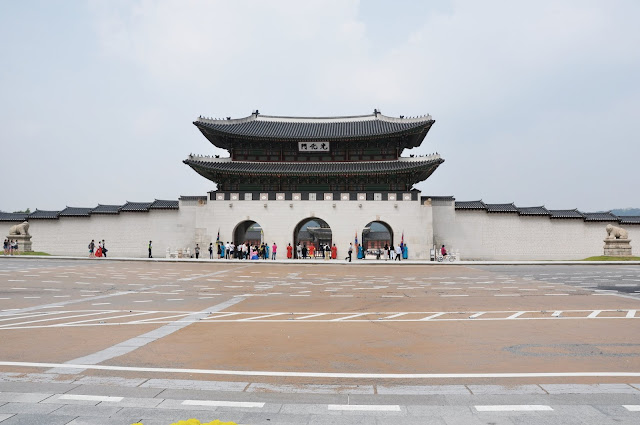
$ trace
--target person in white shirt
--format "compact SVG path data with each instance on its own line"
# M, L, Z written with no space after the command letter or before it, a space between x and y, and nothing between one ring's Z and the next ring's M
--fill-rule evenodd
M395 249L396 259L399 261L401 261L402 253L402 249L400 245L398 245Z
M230 250L231 246L229 242L228 241L225 245L225 259L229 259L230 254Z

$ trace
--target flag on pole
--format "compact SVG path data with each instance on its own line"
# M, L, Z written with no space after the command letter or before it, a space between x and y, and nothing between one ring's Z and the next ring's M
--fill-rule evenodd
M262 228L261 227L260 233L261 241L260 239L261 245L264 241L264 233Z
M404 231L402 232L401 241L401 247L404 247Z
M217 237L216 242L216 244L220 244L220 229L218 229Z
M355 244L356 246L358 245L357 230L355 233Z

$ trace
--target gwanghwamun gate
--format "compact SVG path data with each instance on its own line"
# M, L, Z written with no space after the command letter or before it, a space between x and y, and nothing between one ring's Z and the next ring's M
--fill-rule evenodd
M320 118L266 116L256 111L244 119L212 119L200 117L193 123L212 145L228 151L228 157L190 155L183 162L203 177L217 184L217 189L201 196L182 196L177 200L160 200L91 207L68 207L59 211L37 210L30 214L0 213L0 226L8 236L10 226L27 220L34 250L56 255L87 255L87 244L92 239L106 239L110 257L146 257L149 240L153 241L154 257L164 257L165 253L200 246L204 255L210 243L223 242L277 243L283 259L288 244L336 244L339 258L344 258L349 245L357 240L365 250L404 242L410 259L429 259L431 249L445 245L465 260L514 260L579 259L602 254L606 224L625 227L631 240L640 237L640 217L619 217L609 213L580 212L576 209L549 210L542 206L517 206L512 203L487 204L480 200L458 201L452 196L431 196L414 189L414 185L429 178L445 160L439 155L402 157L403 150L420 146L435 121L429 115L411 118L384 116L376 109L372 115Z

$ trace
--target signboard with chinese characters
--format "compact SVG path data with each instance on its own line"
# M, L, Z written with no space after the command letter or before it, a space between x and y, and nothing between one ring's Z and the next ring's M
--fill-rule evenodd
M325 141L312 141L308 142L298 142L298 148L299 152L326 152L330 151L330 143Z

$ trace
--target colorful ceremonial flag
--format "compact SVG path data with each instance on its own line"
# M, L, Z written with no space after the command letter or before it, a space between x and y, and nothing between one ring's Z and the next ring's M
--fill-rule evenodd
M404 247L404 231L402 232L401 241L401 247Z
M355 233L355 244L356 246L358 245L357 230Z
M217 235L217 237L216 244L220 244L220 230L219 228Z

